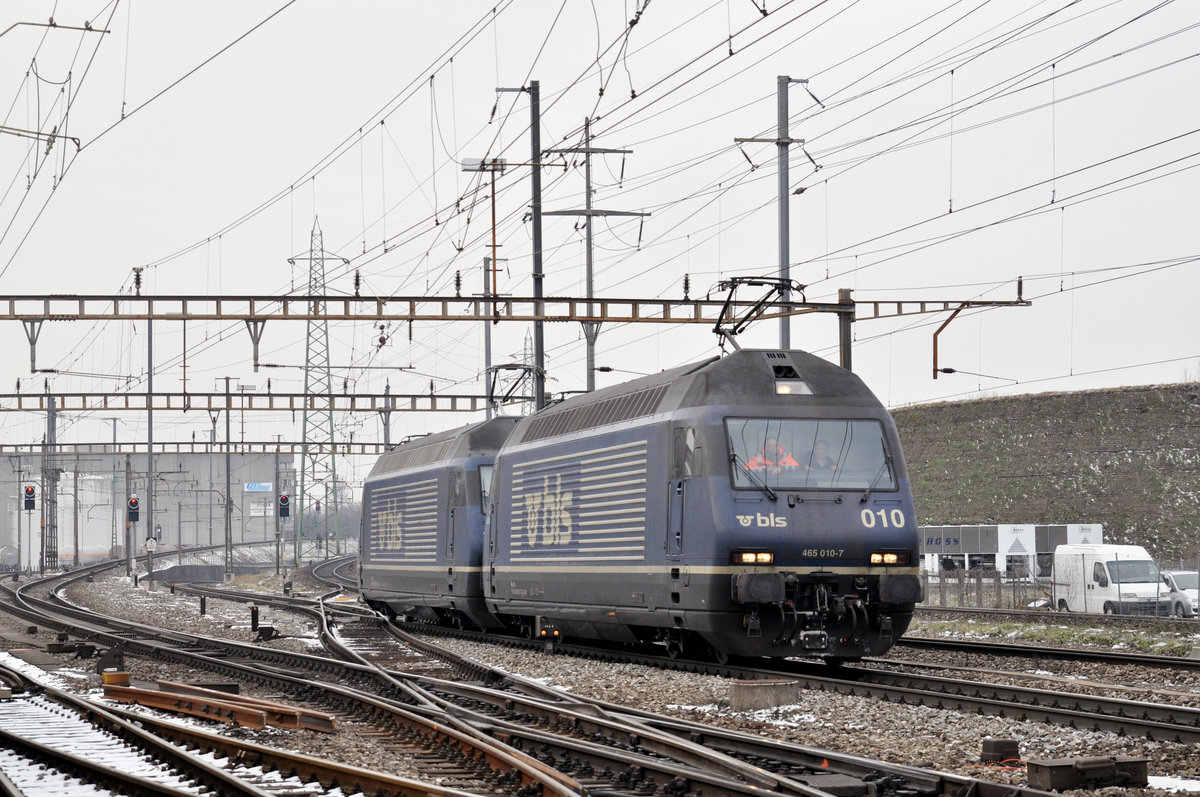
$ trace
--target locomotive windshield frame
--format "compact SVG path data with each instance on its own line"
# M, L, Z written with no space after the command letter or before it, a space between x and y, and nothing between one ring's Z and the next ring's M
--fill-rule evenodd
M731 476L734 490L760 490L764 487L785 490L871 490L875 492L896 492L899 488L883 424L878 419L854 418L725 417L724 421Z

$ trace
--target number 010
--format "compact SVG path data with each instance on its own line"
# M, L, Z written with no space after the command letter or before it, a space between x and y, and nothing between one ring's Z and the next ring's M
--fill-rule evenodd
M877 510L863 509L861 513L861 520L864 528L873 528L878 524L884 528L903 528L906 524L904 513L899 509L886 510L882 509Z

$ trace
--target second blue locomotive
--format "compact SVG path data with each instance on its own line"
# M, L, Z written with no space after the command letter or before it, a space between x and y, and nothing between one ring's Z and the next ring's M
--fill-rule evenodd
M582 637L636 645L658 644L672 654L818 657L839 660L884 653L905 629L921 591L916 568L917 530L908 479L892 419L857 376L816 357L799 351L741 351L567 400L523 419L500 418L410 443L382 457L365 486L360 576L365 600L395 614L509 630L540 638Z

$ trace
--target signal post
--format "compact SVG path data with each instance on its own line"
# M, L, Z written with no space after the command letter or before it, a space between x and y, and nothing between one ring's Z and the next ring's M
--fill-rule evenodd
M35 487L32 485L26 485L24 489L24 508L27 514L27 524L30 531L30 541L27 547L31 549L32 541L32 512L35 507ZM17 516L18 525L17 534L17 551L18 555L17 564L17 572L21 570L22 564L21 537L22 531L20 527L20 514L18 511Z
M278 509L275 515L276 560L276 575L281 575L281 570L282 541L281 530L281 518L286 518L290 516L290 497L286 494L280 493L278 497ZM278 476L275 483L278 484Z

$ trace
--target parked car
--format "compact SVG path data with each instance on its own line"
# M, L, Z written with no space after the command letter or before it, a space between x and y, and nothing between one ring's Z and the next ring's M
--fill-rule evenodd
M1163 582L1170 593L1172 614L1177 617L1196 617L1200 610L1200 573L1193 570L1179 570L1175 571L1162 571Z

